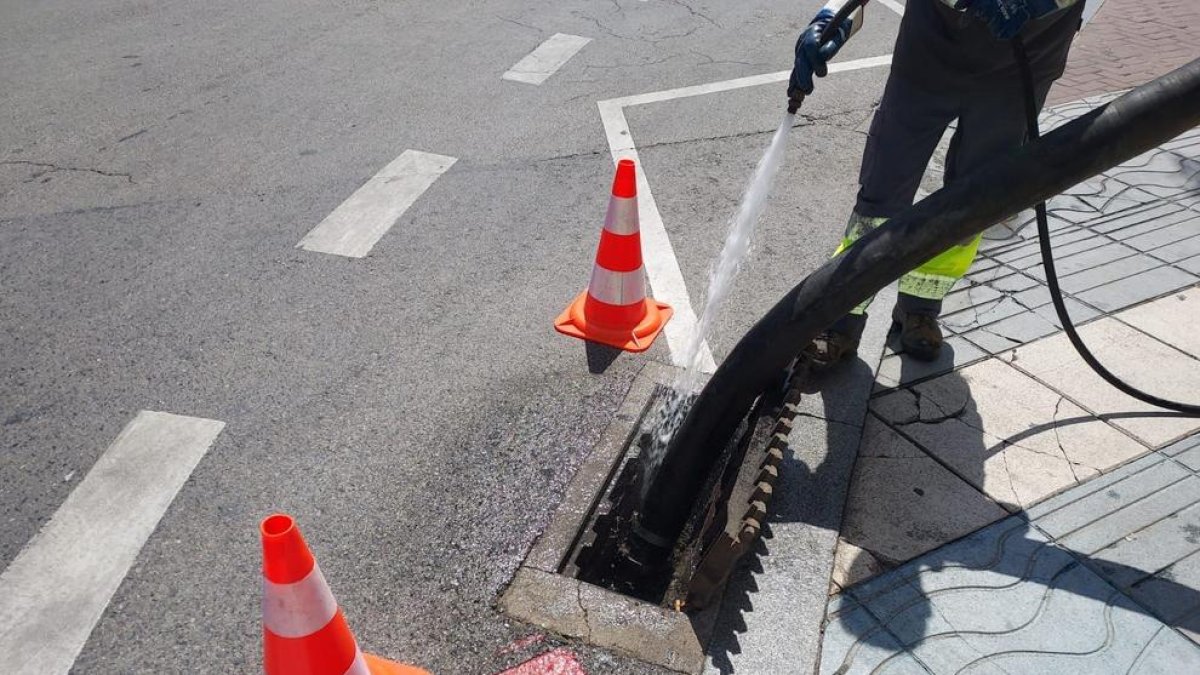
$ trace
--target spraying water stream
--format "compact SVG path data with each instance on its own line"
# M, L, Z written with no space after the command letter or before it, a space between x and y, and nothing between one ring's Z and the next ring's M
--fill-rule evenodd
M774 181L783 163L787 139L794 122L795 114L786 114L748 183L738 207L730 221L729 232L719 257L710 272L703 310L684 352L686 367L673 384L672 391L657 410L651 425L651 438L643 449L641 490L643 495L662 460L668 444L681 424L699 387L702 347L705 343L720 312L729 295L744 258L749 249L757 224L763 212Z

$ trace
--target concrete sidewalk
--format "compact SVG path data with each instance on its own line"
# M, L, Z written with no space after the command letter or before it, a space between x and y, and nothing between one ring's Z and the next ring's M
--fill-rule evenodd
M869 408L841 528L819 672L956 672L967 667L989 672L1180 672L1200 669L1200 551L1200 421L1158 411L1118 392L1091 372L1062 334L1045 285L1033 224L1027 220L1008 240L988 241L963 286L947 299L944 322L950 333L945 356L936 364L920 364L884 350ZM1118 375L1162 397L1196 402L1200 380L1200 129L1072 189L1049 204L1057 264L1069 310L1088 346ZM1046 111L1045 129L1080 115L1109 97L1095 97Z

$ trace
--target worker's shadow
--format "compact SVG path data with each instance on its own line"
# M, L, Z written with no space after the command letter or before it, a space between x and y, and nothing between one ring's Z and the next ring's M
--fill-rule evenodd
M1053 594L1069 594L1094 600L1107 610L1114 605L1130 611L1146 614L1175 627L1200 631L1200 612L1178 618L1158 616L1129 597L1127 588L1120 590L1100 578L1139 581L1153 574L1104 557L1104 551L1091 555L1056 544L1033 525L1019 505L992 497L1011 516L975 534L965 534L973 541L942 546L919 556L920 563L901 568L872 585L863 584L857 594L852 587L850 594L870 603L875 594L893 593L892 600L906 593L895 589L907 584L921 591L875 614L879 625L869 628L848 614L837 617L841 628L852 634L856 644L869 644L893 650L898 643L907 649L926 641L955 633L935 609L919 571L957 569L985 572L979 582L1000 590L1022 584L1038 584L1046 588L1035 596L1053 601ZM955 474L981 494L989 461L1012 446L1037 447L1038 437L1049 434L1058 448L1057 434L1070 425L1098 422L1092 416L1065 418L1032 427L1004 440L985 433L986 425L977 410L970 385L956 370L939 377L936 398L926 395L915 399L915 405L928 409L915 411L916 421L907 424L934 425L942 459L934 457L945 470ZM1200 591L1161 576L1156 579L1156 593L1172 597L1174 607L1200 607ZM912 500L938 497L924 492L922 485L894 485L894 494L912 494ZM918 438L905 433L906 424L895 424L891 427L919 448ZM1171 413L1127 413L1110 417L1175 416ZM1044 608L1032 601L1027 611L1031 623ZM994 473L1000 470L993 460L991 484L999 484ZM899 559L911 558L913 552L896 551ZM934 541L947 538L934 532ZM1053 419L1053 411L1047 411L1047 418ZM845 654L829 655L839 659ZM865 545L875 542L851 542ZM881 602L870 606L887 606ZM950 591L931 593L936 596Z
M813 390L822 392L825 425L825 452L793 446L780 473L780 487L762 538L731 579L710 649L711 662L722 673L737 672L729 655L741 652L738 636L747 632L746 615L753 612L759 577L768 567L773 575L766 578L771 584L780 584L779 570L793 568L796 575L810 574L812 579L793 578L790 584L825 583L829 570L806 567L803 558L819 537L796 536L787 530L795 522L839 532L861 431L847 424L847 396L864 400L875 380L870 366L858 360L848 368L813 382ZM1091 556L1055 545L1025 519L1022 509L1010 503L999 504L1012 515L999 518L1005 522L972 537L986 541L970 546L945 545L923 554L904 553L897 560L919 557L921 569L987 570L990 583L999 589L1023 584L1040 584L1057 593L1068 593L1151 616L1177 628L1200 632L1200 611L1192 611L1179 618L1157 616L1087 570L1108 578L1141 580L1149 574L1096 554ZM931 419L954 420L946 432L952 442L941 447L955 457L951 471L976 489L984 484L986 461L1006 448L1074 424L1094 422L1093 416L1065 419L1031 428L1002 441L986 435L967 382L956 371L940 376L938 410L934 410ZM857 621L853 613L840 614L832 620L855 640L849 651L825 657L840 658L866 644L894 651L898 642L906 649L951 629L941 620L926 593L910 593L904 601L881 603L888 611L874 613L878 623ZM1160 575L1155 592L1172 598L1175 607L1200 607L1200 591ZM907 585L921 589L923 578L902 565L890 578L859 587L877 595ZM890 494L912 494L912 499L939 498L926 492L928 485L892 485ZM800 644L813 636L793 635L797 643L779 649L819 649L819 643ZM1171 413L1127 413L1109 417L1175 416ZM798 622L798 630L814 631L813 615ZM791 612L810 615L825 608L791 607ZM828 552L812 550L808 557L828 561ZM811 590L795 597L819 597ZM763 560L781 557L764 566ZM1039 608L1030 606L1031 617Z

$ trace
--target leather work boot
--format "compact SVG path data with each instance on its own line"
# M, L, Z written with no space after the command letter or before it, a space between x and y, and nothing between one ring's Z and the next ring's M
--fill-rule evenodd
M866 313L858 315L854 314L846 315L820 334L802 350L800 358L808 362L812 370L818 372L826 371L844 360L848 360L856 355L867 317Z
M943 337L937 321L937 316L933 314L916 312L906 312L898 306L893 309L893 329L899 329L903 352L916 360L928 362L936 360L940 352L943 342Z

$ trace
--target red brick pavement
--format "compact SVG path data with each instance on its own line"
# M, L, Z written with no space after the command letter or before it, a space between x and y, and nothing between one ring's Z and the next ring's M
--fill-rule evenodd
M1055 84L1049 95L1049 104L1062 103L1104 93L1123 90L1141 84L1192 60L1200 57L1200 0L1106 0L1097 13L1076 37L1064 76Z

